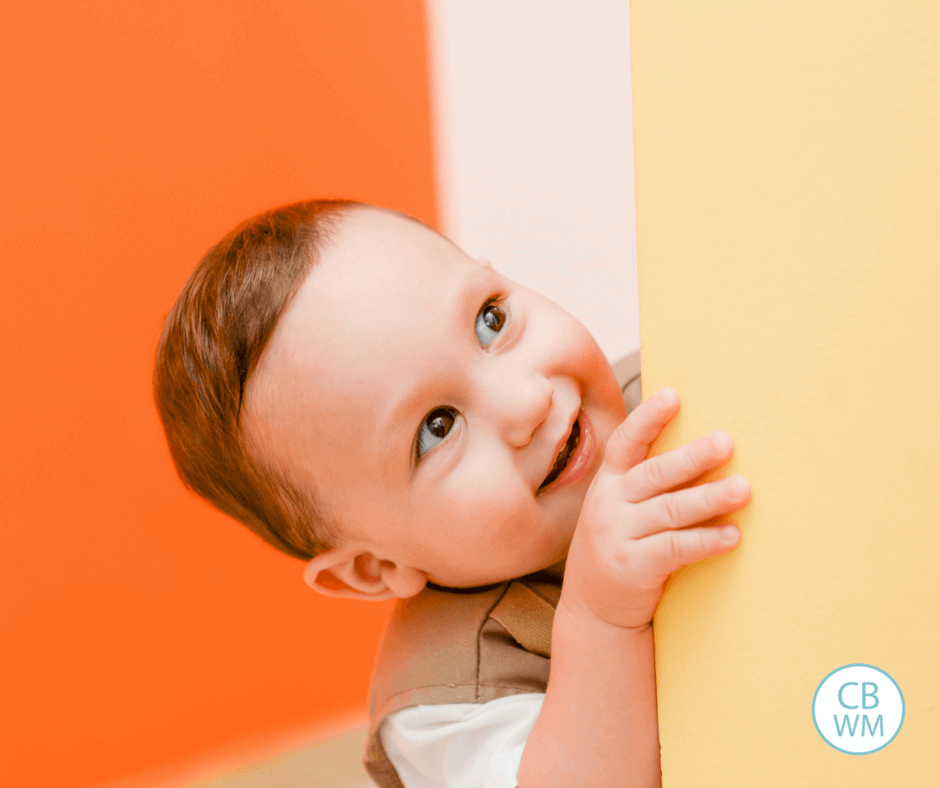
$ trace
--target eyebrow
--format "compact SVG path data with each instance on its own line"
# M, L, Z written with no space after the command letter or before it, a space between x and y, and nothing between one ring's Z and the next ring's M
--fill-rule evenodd
M379 431L385 438L380 458L380 467L385 476L394 472L401 462L401 433L411 433L408 437L409 454L406 460L410 470L414 443L414 431L417 425L408 418L429 395L427 388L419 383L411 387L389 410L389 416L382 420ZM492 281L493 270L479 265L461 279L451 298L440 311L445 315L455 315L453 324L459 334L462 326L469 326L469 331L473 331L473 322L483 302L480 294L486 284ZM434 403L432 407L449 403Z

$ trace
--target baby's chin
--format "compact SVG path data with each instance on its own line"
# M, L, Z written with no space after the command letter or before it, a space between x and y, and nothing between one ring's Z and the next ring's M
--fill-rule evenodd
M521 560L510 566L495 568L490 572L483 570L470 575L459 573L443 573L439 578L429 575L428 582L436 586L458 590L464 590L487 587L537 573L545 572L561 579L567 556L567 546L549 557L527 560Z
M592 481L602 465L609 439L626 418L627 414L626 407L618 389L616 401L611 402L608 406L591 418L594 426L598 445L597 454L597 460L589 475Z

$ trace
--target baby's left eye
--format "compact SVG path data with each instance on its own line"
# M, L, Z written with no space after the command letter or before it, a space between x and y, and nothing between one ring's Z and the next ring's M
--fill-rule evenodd
M481 346L485 348L492 342L503 328L506 322L507 316L505 311L498 305L494 303L488 303L480 312L477 317L475 323L475 331Z

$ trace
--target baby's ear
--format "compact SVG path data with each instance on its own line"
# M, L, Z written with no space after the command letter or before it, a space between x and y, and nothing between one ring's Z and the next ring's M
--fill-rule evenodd
M350 548L333 548L320 554L308 562L304 570L304 580L311 588L327 596L374 600L411 597L420 592L427 582L427 575L416 568L380 559L368 552L358 552Z

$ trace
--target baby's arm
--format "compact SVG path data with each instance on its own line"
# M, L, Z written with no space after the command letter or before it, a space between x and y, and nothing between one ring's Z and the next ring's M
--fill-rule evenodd
M714 433L646 461L648 447L678 410L679 396L666 388L636 409L609 439L603 463L587 494L568 556L562 592L553 623L551 673L541 713L525 745L519 773L519 788L660 786L661 782L651 619L669 574L682 566L732 550L740 535L734 526L688 527L744 507L751 493L746 480L736 477L669 492L726 463L733 453L732 439L724 433Z

